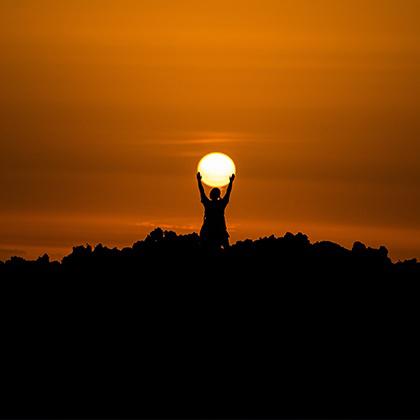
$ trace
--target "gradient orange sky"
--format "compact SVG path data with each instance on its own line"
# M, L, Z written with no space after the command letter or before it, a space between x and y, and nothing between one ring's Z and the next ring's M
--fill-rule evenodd
M1 0L0 5L1 63L0 76L0 260L15 254L33 258L47 251L55 259L71 251L72 245L101 242L111 247L130 245L158 225L182 233L200 229L202 212L194 174L200 156L213 151L227 152L234 160L238 170L227 218L232 240L298 231L308 234L311 240L332 240L349 247L357 239L372 246L387 245L393 259L420 257L420 1L375 0L259 0L251 1L141 0L98 1Z

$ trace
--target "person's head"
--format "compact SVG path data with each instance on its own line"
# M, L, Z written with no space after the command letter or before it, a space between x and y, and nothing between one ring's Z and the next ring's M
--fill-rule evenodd
M212 190L210 192L210 196L211 200L218 200L220 198L221 192L219 188L212 188Z

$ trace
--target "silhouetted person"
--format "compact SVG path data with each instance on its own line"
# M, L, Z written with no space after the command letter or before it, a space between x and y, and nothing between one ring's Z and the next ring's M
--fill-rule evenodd
M231 175L229 184L226 192L223 198L220 197L221 193L220 188L213 188L210 192L210 200L206 195L201 180L201 175L198 171L197 175L198 185L202 203L205 209L203 225L200 232L200 237L204 245L209 248L217 249L221 247L225 248L229 247L229 235L227 231L224 212L229 200L235 175Z

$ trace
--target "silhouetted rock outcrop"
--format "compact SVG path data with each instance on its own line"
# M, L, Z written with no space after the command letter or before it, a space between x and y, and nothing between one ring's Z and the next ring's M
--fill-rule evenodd
M132 247L120 249L114 248L110 249L98 243L93 249L90 245L74 247L72 253L64 257L61 262L50 262L47 254L34 261L27 261L20 257L13 257L0 266L1 274L39 274L70 275L76 273L80 275L94 273L101 277L116 273L120 276L139 275L138 281L147 269L157 276L170 271L172 275L185 276L199 272L203 275L214 275L214 271L220 272L218 278L228 272L237 276L244 276L256 270L280 281L284 275L334 275L338 279L342 276L370 276L420 275L420 264L415 259L393 264L389 258L387 249L382 246L378 249L367 247L360 242L355 242L351 250L329 241L322 241L311 244L307 236L301 233L293 234L288 232L282 237L271 236L255 240L240 241L225 250L209 252L201 247L199 236L195 233L184 235L178 235L174 232L156 228L142 241L135 242Z
M109 248L102 245L77 247L60 262L50 262L46 255L33 262L14 257L0 265L2 308L2 382L7 385L0 407L1 417L76 418L138 418L299 418L403 417L407 413L418 419L418 329L419 263L414 260L392 263L385 248L371 249L357 241L350 250L328 241L312 243L302 233L240 241L220 253L202 250L198 234L180 235L156 228L143 240L123 249Z

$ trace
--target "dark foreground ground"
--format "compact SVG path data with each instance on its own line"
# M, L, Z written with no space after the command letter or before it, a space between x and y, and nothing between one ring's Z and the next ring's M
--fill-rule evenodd
M178 418L357 417L362 418L419 417L420 373L419 330L420 264L413 261L394 264L388 259L386 248L370 249L357 242L351 251L329 242L311 244L303 234L238 243L225 252L210 255L202 250L196 235L177 236L173 233L156 230L144 240L122 250L78 247L60 263L49 263L47 256L31 263L15 258L0 266L1 328L2 363L0 375L2 386L0 415L4 417L108 417Z

